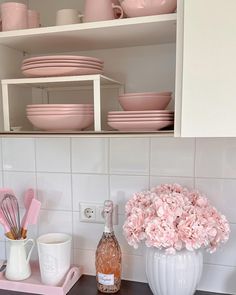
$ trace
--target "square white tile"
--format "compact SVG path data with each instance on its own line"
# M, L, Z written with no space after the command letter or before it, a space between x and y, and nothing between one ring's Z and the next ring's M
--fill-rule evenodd
M205 194L208 198L213 206L223 214L225 215L229 222L234 223L236 223L236 213L235 215L236 201L235 195L236 189L236 180L232 179L220 179L196 178L195 185L196 185L196 189Z
M211 292L229 294L236 294L236 282L235 277L236 269L235 267L231 267L218 265L204 264L202 276L198 287L198 290L202 290Z
M44 172L71 172L70 155L70 138L36 138L36 167L37 171Z
M37 173L37 190L38 198L42 203L42 209L61 210L72 210L72 203L71 180L71 174L61 173Z
M75 211L79 211L79 204L80 202L89 203L99 203L103 204L104 200L109 199L109 179L108 175L104 175L80 174L73 174L72 178L73 196L73 210Z
M193 139L171 138L151 138L151 145L150 166L151 175L166 176L177 176L194 177L194 162L195 140Z
M110 174L121 174L142 175L149 175L149 138L110 138Z
M0 243L0 260L5 260L6 258L6 248L5 243L6 242L2 241Z
M196 163L195 167L196 171L196 176L199 177L232 178L236 178L236 138L206 138L202 139L196 139Z
M149 177L147 176L133 176L115 175L111 175L110 180L110 193L111 199L114 203L118 205L118 208L119 214L125 214L125 205L128 200L132 197L133 193L145 190L148 190L149 186Z
M142 282L147 282L145 270L145 256L125 255L126 254L122 255L122 278L128 280Z
M2 138L0 138L0 170L3 170L3 164L2 151Z
M96 274L95 263L95 250L86 250L74 249L73 252L73 260L74 264L79 266L83 266L83 273L89 275L94 275Z
M40 235L53 232L66 233L72 235L72 212L62 211L42 210L41 210L39 218L39 223L38 227L39 235Z
M73 215L73 230L74 244L74 248L78 249L87 250L96 250L98 244L102 236L104 228L103 224L94 223L90 223L80 222L79 216L81 212L74 212Z
M3 138L2 141L2 147L3 165L3 169L7 171L35 171L35 142L33 138Z
M169 177L155 176L151 176L150 179L150 186L151 188L162 184L172 184L176 183L180 184L180 185L188 188L189 189L194 189L194 178L188 177L190 178L182 177Z
M4 172L3 175L3 183L4 187L11 188L15 194L18 200L19 204L19 205L22 209L24 207L23 203L23 199L26 192L29 188L35 189L36 187L36 178L35 173L27 172Z
M72 138L72 173L90 173L94 174L96 173L100 174L104 174L108 173L108 138Z

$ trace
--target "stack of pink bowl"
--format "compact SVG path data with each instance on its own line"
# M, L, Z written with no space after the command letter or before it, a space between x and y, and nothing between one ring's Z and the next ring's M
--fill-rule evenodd
M108 112L108 125L113 128L122 131L156 131L169 126L173 125L174 121L174 111L164 110L168 105L171 99L171 92L146 92L144 93L127 93L123 95L119 96L118 100L124 111Z
M27 105L26 111L28 120L32 123L33 126L41 130L52 131L71 131L82 130L87 128L91 126L94 120L94 112L92 104L35 104L33 105Z
M64 55L53 55L51 56L41 56L29 58L25 59L22 63L21 69L24 76L29 77L39 77L60 76L86 75L95 74L103 74L103 61L93 57L82 56Z

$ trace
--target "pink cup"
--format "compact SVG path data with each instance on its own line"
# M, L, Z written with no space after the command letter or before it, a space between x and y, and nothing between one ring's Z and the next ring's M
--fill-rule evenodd
M2 26L2 31L9 31L13 30L26 29L28 28L28 24L27 7L25 4L12 2L5 2L0 5L1 10Z
M39 12L38 12L34 10L29 10L28 8L28 28L36 28L40 26L40 16Z
M85 2L84 15L84 22L102 21L115 19L117 17L118 11L119 10L120 11L119 15L119 19L123 17L123 9L118 5L114 5L111 0L99 0L98 3L93 0L86 0Z

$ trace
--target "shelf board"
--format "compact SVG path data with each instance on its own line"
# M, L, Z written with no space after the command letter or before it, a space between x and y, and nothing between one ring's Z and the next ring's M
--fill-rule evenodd
M128 132L117 131L113 130L115 131L103 131L99 132L91 131L86 131L62 132L58 132L36 131L30 131L8 132L0 132L1 137L7 137L11 136L15 137L19 136L20 137L24 136L27 137L53 137L51 136L60 137L113 137L173 137L174 135L174 131L172 130L149 131L126 131Z
M1 80L2 85L22 85L26 86L40 88L53 87L58 87L58 86L62 87L66 86L75 85L75 83L80 82L80 86L86 86L91 85L91 83L95 80L101 79L101 84L103 85L114 84L122 85L122 83L113 79L103 75L98 74L96 75L89 75L69 76L51 77L29 78L9 79L5 79Z
M167 43L173 43L176 39L176 22L177 16L175 12L174 14L159 15L120 19L96 22L84 23L60 26L45 27L30 29L0 32L0 44L31 54L55 52L60 48L60 52L73 51L93 50L97 49L116 48Z

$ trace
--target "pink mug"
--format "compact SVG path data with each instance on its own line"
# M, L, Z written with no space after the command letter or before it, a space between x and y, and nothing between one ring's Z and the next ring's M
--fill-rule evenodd
M1 11L2 31L8 31L13 30L26 29L28 28L28 24L27 7L25 4L12 2L5 2L0 5Z
M121 11L120 12L119 18L123 18L123 9L118 5L114 5L111 0L102 0L96 1L96 5L94 0L86 0L85 2L84 15L84 22L102 21L115 19L116 18L117 10Z
M29 10L28 8L28 28L35 28L40 27L40 16L39 12L38 12L34 10Z

